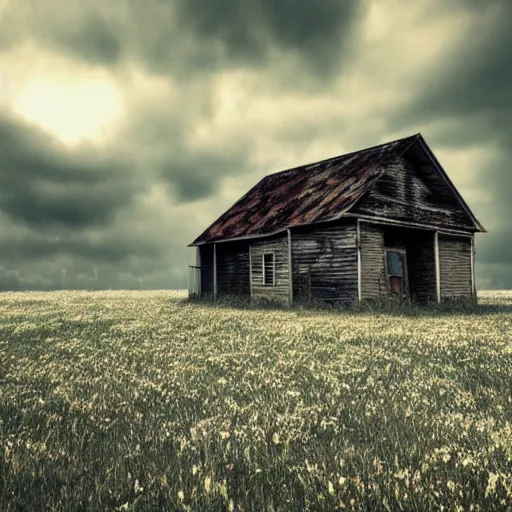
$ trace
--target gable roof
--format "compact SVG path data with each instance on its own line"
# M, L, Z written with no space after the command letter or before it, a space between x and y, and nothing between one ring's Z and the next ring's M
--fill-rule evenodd
M280 232L295 226L335 220L343 216L370 188L379 179L386 167L419 140L431 160L472 220L479 231L485 231L471 212L428 147L422 136L418 134L343 155L268 175L263 178L191 243L190 246L242 238L269 235Z

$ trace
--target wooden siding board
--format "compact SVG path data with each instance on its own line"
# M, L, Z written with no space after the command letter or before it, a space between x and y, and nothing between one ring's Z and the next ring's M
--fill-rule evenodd
M385 272L384 247L384 238L385 226L380 226L363 223L360 224L361 236L361 299L369 299L378 298L388 293L388 289Z
M324 227L315 227L292 232L292 260L293 282L293 296L299 301L307 301L312 300L340 302L357 300L357 263L356 240L356 221L343 225Z
M217 292L218 296L236 295L241 296L250 296L249 265L249 244L237 242L233 243L228 243L217 244Z
M287 304L290 304L289 283L288 256L288 239L286 233L284 235L268 239L256 241L251 243L251 256L252 270L251 275L252 297L255 300L270 300ZM263 284L263 253L274 253L275 283L273 286Z
M426 231L417 233L411 233L406 243L407 259L409 282L410 292L412 300L425 301L436 300L436 275L434 247L434 233Z
M200 272L201 276L201 295L206 296L213 295L213 245L209 244L210 245L199 246L200 254L201 268Z
M423 223L447 228L452 227L462 227L466 229L472 229L472 221L457 200L452 197L446 197L437 193L439 188L445 189L446 187L434 182L426 184L418 175L418 171L406 158L397 158L396 162L387 167L383 179L390 178L394 181L394 195L386 195L379 190L379 183L375 184L351 210L353 214L376 215L397 220ZM429 185L435 185L436 190L429 194ZM429 180L433 180L433 175L429 175Z
M462 237L439 235L439 256L440 276L441 298L460 297L472 297L471 244L471 238L467 237Z

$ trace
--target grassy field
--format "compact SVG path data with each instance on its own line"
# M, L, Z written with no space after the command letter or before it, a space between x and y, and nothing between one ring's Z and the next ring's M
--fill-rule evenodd
M393 312L245 309L229 306L214 307L184 301L180 292L53 292L0 294L0 511L228 510L232 511L375 510L512 510L512 293L482 292L478 311L467 312L397 311Z

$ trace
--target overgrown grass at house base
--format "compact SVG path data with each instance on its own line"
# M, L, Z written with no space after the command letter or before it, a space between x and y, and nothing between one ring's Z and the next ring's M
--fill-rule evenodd
M204 510L270 511L329 510L511 510L512 502L512 293L480 293L478 308L427 311L421 308L387 310L373 306L356 310L254 307L186 301L186 292L127 292L3 293L0 302L0 511L134 510L141 511Z

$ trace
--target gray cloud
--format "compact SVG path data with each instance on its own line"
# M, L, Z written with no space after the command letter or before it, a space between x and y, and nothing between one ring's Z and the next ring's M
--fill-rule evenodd
M284 53L279 59L299 58L301 64L294 67L294 76L288 76L288 87L300 86L297 75L323 76L334 75L341 60L350 56L357 36L356 26L363 13L363 2L359 0L318 0L314 2L303 0L245 0L238 2L231 0L212 2L205 0L148 0L143 3L130 1L108 4L99 0L83 3L60 0L27 0L24 6L10 9L6 29L0 36L0 48L9 48L24 38L31 38L52 49L90 63L112 66L135 60L153 72L184 78L225 68L263 65L277 49Z
M105 222L119 210L130 202L137 190L133 172L127 164L111 155L102 157L93 149L77 151L66 150L54 143L52 139L28 124L0 118L0 210L14 220L35 227L51 225L73 228L80 228Z
M436 59L431 68L423 70L420 81L415 84L415 93L406 101L400 105L400 110L390 113L387 122L394 126L420 121L424 123L434 120L466 118L469 122L460 123L456 132L452 130L450 134L438 133L438 139L446 144L462 145L484 140L510 139L510 116L512 109L512 100L510 94L510 85L512 81L512 70L508 64L509 57L512 53L512 4L504 0L485 3L474 1L461 1L446 8L454 9L456 5L461 14L469 8L474 9L474 23L440 59Z
M221 0L214 3L207 0L180 0L176 2L178 18L193 30L196 36L205 41L221 41L228 55L235 59L255 61L261 60L271 48L275 46L301 54L313 68L328 70L333 62L337 64L340 55L346 50L346 46L354 35L352 28L355 21L359 19L362 3L358 0L349 0L341 2L322 0L311 2L304 0L261 0L251 1Z
M10 117L0 117L0 289L59 288L62 284L62 268L66 269L67 288L137 288L141 286L155 288L184 287L186 266L193 259L186 245L216 217L263 174L381 142L398 133L423 132L434 151L486 147L487 158L474 181L474 188L482 191L478 217L491 233L479 237L477 269L480 281L494 287L512 287L509 192L512 188L507 162L511 159L511 100L507 89L512 80L507 58L512 54L511 7L504 0L483 4L476 0L454 3L424 1L422 15L426 25L441 23L446 15L469 9L468 28L458 41L440 30L437 36L446 41L436 61L415 71L411 83L399 84L409 95L387 90L379 95L397 77L411 78L401 68L402 41L393 41L392 33L414 34L418 25L401 22L400 15L411 3L390 0L383 26L395 17L388 34L392 42L368 43L380 30L379 26L361 24L372 2L321 0L317 1L225 0L149 0L144 3L129 0L120 3L27 0L6 11L0 35L0 51L16 53L27 42L36 48L32 62L37 63L39 50L77 61L79 70L103 68L119 86L127 115L103 147L91 144L69 149L34 127ZM221 109L217 78L229 83L233 71L243 104ZM381 67L378 45L383 44L389 76L381 81L372 71ZM236 184L238 192L225 191L228 178ZM135 69L140 83L129 74ZM465 169L447 169L450 174Z
M96 12L88 12L74 23L63 23L54 27L46 33L49 42L54 45L60 50L80 58L93 64L99 64L111 66L118 63L122 57L122 47L123 43L118 32L110 25L109 21L105 19Z

